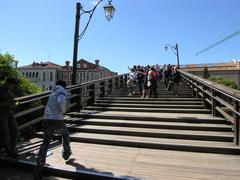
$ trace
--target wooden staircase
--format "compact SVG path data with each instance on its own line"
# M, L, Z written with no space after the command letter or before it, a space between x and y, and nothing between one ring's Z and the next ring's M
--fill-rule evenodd
M158 98L141 98L136 95L128 97L129 89L123 89L117 93L107 97L97 99L92 106L87 106L84 110L79 113L71 112L67 118L68 126L71 133L71 141L78 142L92 143L109 145L146 148L167 150L186 151L211 153L232 154L240 154L240 147L233 145L233 135L232 128L223 118L213 117L210 110L204 109L201 99L197 99L192 96L192 91L186 88L184 84L180 84L179 92L178 96L174 95L172 91L165 90L161 84L158 93Z
M47 164L44 168L44 176L63 177L73 179L107 179L111 180L120 179L200 179L239 179L240 172L238 168L240 164L240 147L233 144L233 138L232 125L228 124L226 120L222 118L212 116L211 111L203 108L202 100L194 97L191 90L187 88L184 84L180 84L178 97L172 91L168 91L161 85L158 92L158 98L141 98L137 95L128 97L129 89L123 89L109 96L96 99L92 105L87 107L79 112L70 112L66 117L67 126L70 132L71 146L73 153L68 163L62 160L61 153L62 149L60 136L55 135L48 150L54 154L47 158ZM31 139L28 143L19 146L18 150L21 156L19 161L12 161L8 159L0 159L2 165L13 167L14 172L18 169L27 169L27 173L30 173L29 177L32 177L32 173L35 166L35 156L31 153L37 150L42 142L43 133L39 131L36 138Z

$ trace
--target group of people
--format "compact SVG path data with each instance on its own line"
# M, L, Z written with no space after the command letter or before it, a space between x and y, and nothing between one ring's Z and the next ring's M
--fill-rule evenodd
M64 114L66 113L68 105L68 98L69 94L66 89L66 82L63 80L58 80L55 87L50 95L44 112L43 121L43 142L40 147L38 155L36 160L37 162L37 167L35 175L36 175L35 179L42 179L42 173L43 167L46 161L46 157L49 145L54 131L58 131L62 136L63 144L62 158L67 161L72 153L70 146L69 133L66 127L64 119ZM0 117L1 121L0 132L2 151L4 150L6 156L13 159L18 159L19 157L16 148L17 141L18 135L18 128L16 120L14 117L13 109L16 104L14 101L14 91L16 87L19 84L17 79L9 77L5 79L5 83L0 89Z
M129 96L137 95L141 95L141 98L150 98L154 95L155 98L157 98L157 89L159 85L161 80L164 79L164 84L166 89L170 91L171 90L173 90L176 95L178 95L178 91L177 90L181 79L180 72L178 71L176 66L169 64L161 66L157 65L149 66L150 65L145 66L135 65L131 68L127 67L130 71L128 78L127 85L129 87L130 91Z

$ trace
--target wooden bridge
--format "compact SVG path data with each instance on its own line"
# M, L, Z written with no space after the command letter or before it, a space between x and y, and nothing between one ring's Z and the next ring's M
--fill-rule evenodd
M135 96L128 97L128 90L126 86L127 74L112 77L69 87L68 89L71 93L70 100L70 111L65 117L70 134L71 144L73 153L69 161L65 162L60 155L62 149L59 135L54 135L44 171L46 177L54 179L64 178L71 179L147 179L151 180L166 179L225 179L240 179L239 114L239 107L240 97L237 91L220 86L186 72L180 71L182 78L179 89L179 96L174 95L172 91L167 91L161 84L158 91L158 98L142 98ZM35 131L34 135L29 141L19 143L18 148L20 160L16 161L1 157L1 171L9 171L8 175L1 173L2 177L11 177L17 179L33 179L32 171L35 166L35 158L34 154L38 149L42 141L42 134L40 126L44 109L50 92L18 98L21 106L15 115L17 119L21 133L25 135Z

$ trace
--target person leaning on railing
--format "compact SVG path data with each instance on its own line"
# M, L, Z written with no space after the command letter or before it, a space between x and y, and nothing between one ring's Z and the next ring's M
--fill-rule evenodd
M15 149L17 142L18 128L16 120L14 116L14 112L13 111L15 104L15 102L13 98L14 97L14 93L13 93L15 88L19 81L15 78L9 77L5 79L5 83L2 88L1 86L0 89L0 133L2 141L2 145L4 148L6 153L9 158L18 159L18 155L16 149Z

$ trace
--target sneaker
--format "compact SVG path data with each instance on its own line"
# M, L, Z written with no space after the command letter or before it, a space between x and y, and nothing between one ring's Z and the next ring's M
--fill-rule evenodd
M62 151L62 156L64 160L68 160L72 153L71 151L66 152Z

